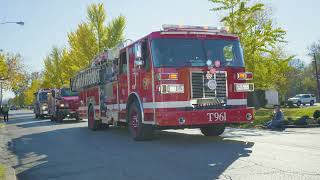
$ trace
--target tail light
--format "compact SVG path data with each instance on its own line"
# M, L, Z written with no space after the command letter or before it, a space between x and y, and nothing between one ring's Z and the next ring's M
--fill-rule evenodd
M237 79L240 80L252 80L253 78L253 73L249 72L239 72L241 73L237 73Z

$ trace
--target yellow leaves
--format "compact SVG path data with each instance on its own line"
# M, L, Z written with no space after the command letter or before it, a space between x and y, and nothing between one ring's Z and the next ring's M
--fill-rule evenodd
M248 0L226 0L222 1L218 0L209 0L217 7L212 9L214 11L223 11L227 13L222 19L223 24L230 28L232 33L237 34L239 37L244 50L244 55L246 67L246 70L253 72L254 76L255 87L258 89L263 89L274 88L280 91L286 89L286 82L289 77L287 77L287 72L291 71L288 62L292 57L284 57L281 49L278 49L279 44L285 42L284 39L286 32L281 28L274 26L273 20L270 16L270 12L265 8L265 4L261 3L251 2Z
M7 77L8 75L8 67L6 63L5 56L2 54L0 54L0 78Z
M125 17L121 15L112 20L107 26L105 25L107 16L102 3L88 5L87 12L87 22L80 23L76 30L68 34L68 48L63 49L53 48L49 56L45 58L44 63L45 67L44 72L44 78L42 83L42 87L47 88L59 88L66 85L69 85L70 78L74 77L77 72L89 66L92 60L96 55L104 50L104 49L113 47L123 40L124 36L124 30L126 22Z
M45 86L49 86L51 88L59 88L63 86L64 84L64 80L62 76L63 68L62 63L63 65L63 50L56 48L58 47L53 47L51 52L44 61L45 68L44 75L44 84Z
M40 88L41 84L41 80L37 79L34 79L24 93L25 97L25 99L24 100L26 105L30 105L33 104L34 98L34 93L36 93Z

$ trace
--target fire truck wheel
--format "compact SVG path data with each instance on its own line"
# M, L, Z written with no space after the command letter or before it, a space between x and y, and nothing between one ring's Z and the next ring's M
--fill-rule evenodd
M200 128L201 131L203 135L208 136L218 136L222 134L224 132L225 128L225 124L218 124L214 125L206 127Z
M79 114L76 114L75 117L76 122L80 122L81 118L80 120Z
M56 122L61 123L63 123L63 120L64 118L62 113L58 111L57 114Z
M100 122L100 126L99 129L103 129L104 130L109 128L109 124L101 123Z
M55 121L55 117L53 116L51 116L50 119L51 122L54 122Z
M92 105L90 105L88 109L88 128L94 131L99 130L97 129L101 128L101 121L99 121L95 120L94 113L94 109Z
M151 125L147 125L142 123L142 112L141 112L139 103L137 101L133 101L130 105L128 111L128 116L129 130L134 140L139 141L147 140L151 140L153 137L153 128Z

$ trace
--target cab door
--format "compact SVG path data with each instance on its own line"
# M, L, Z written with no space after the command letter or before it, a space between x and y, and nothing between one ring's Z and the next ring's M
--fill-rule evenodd
M303 95L303 103L309 103L311 100L311 96L309 95Z
M143 123L152 123L154 118L154 110L145 104L149 104L153 103L153 81L152 66L151 59L150 46L149 42L147 38L145 38L135 44L133 50L134 51L133 56L130 56L130 76L131 74L130 80L131 84L130 85L131 91L136 92L138 95L143 105L144 111L144 118ZM136 52L139 51L141 52Z
M140 95L142 103L143 102L151 102L153 101L152 96L152 72L151 70L152 66L151 62L150 53L149 43L148 39L144 39L140 41L141 49L141 58L135 58L134 61L138 61L142 62L139 66L138 64L140 63L135 63L134 67L137 75L136 82L136 92Z
M128 80L128 61L129 57L128 53L128 49L127 48L120 51L119 69L118 88L119 86L118 93L118 97L119 97L118 101L120 113L119 115L120 115L119 119L122 120L126 118L125 104L126 104L128 97L129 85L130 87Z

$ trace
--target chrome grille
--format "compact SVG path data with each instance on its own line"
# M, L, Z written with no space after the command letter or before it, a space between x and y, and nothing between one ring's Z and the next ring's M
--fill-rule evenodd
M227 82L226 84L227 78L227 73L224 71L219 71L214 74L212 78L214 80L216 80L217 86L215 90L212 90L208 88L207 83L209 81L206 77L206 73L202 72L193 72L191 73L192 93L192 98L207 98L212 97L225 98L227 95Z

